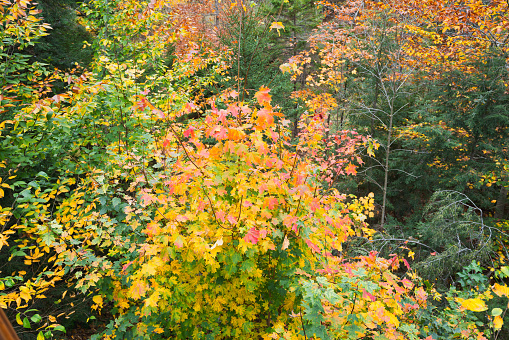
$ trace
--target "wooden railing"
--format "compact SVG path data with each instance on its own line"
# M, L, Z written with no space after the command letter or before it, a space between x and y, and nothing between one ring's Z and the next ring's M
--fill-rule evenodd
M3 310L0 307L0 340L19 340L19 338L16 333L12 326Z

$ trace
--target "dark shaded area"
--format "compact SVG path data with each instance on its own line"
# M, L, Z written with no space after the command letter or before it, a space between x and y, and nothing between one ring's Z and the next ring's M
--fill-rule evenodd
M91 62L93 52L90 47L83 48L85 41L91 42L93 36L79 22L79 16L81 15L79 11L80 2L73 0L40 0L37 7L42 11L41 15L46 23L50 24L52 28L49 35L42 38L39 41L30 51L35 61L44 62L62 70L71 69L77 63L84 68Z

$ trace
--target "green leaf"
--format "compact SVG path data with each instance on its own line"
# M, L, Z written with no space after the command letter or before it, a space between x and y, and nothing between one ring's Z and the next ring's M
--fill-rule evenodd
M491 315L494 316L500 316L503 312L504 311L500 308L495 308L491 311Z
M360 287L365 289L368 293L372 294L379 289L379 288L378 284L368 281L361 281L359 284Z
M121 200L119 198L115 197L114 199L113 197L112 203L114 207L118 206L121 202Z
M65 327L61 325L58 325L54 327L54 330L58 331L62 331L62 332L66 333Z
M500 268L500 271L506 276L504 277L509 277L509 268L508 266L504 266Z
M32 322L37 323L41 321L42 319L42 317L38 314L36 314L31 317Z
M31 328L31 326L28 318L26 316L23 320L23 327L26 328Z
M51 246L55 240L55 238L52 232L48 231L44 232L41 237L43 242L48 246Z

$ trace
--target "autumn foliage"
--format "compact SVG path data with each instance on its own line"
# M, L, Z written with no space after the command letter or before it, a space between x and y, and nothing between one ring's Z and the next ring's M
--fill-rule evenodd
M329 86L338 91L350 70L340 62L330 36L315 37L311 52L292 59L281 68L298 76L315 51L325 60L307 80L313 86L293 93L308 109L299 119L296 137L291 123L273 102L270 87L261 86L248 101L223 82L232 52L217 44L220 31L199 17L215 9L214 2L172 1L89 1L85 7L88 27L96 34L94 61L89 70L77 69L66 73L46 70L43 65L28 62L23 49L47 31L32 3L24 0L0 0L2 24L0 56L14 66L6 66L0 98L1 130L0 177L0 252L9 264L0 269L0 307L9 311L17 324L39 340L63 336L65 322L76 312L90 320L108 317L108 322L93 324L98 327L91 339L428 339L446 339L450 334L465 339L485 339L501 329L505 310L487 304L496 297L508 302L509 288L501 281L474 294L450 292L445 312L437 312L432 301L441 295L411 270L409 261L415 254L405 245L402 252L383 258L374 250L351 258L345 246L355 238L370 242L376 232L366 221L374 216L374 193L358 197L338 191L339 183L356 176L368 156L373 157L379 145L372 137L332 125L329 116L339 104L336 96L315 91ZM405 54L414 57L404 67L420 65L436 51L424 43L426 17L413 26L406 25ZM475 22L496 16L497 21L481 29L494 37L468 46L477 50L503 38L506 22L474 2L465 4ZM443 38L435 43L456 50L469 44L476 30L453 19L443 23ZM407 2L388 5L368 2L361 15L351 20L367 20L370 11L394 10L396 19L409 16L420 3ZM351 47L347 31L341 31L343 59L372 58L369 54ZM490 325L480 328L475 313L488 313ZM446 33L450 30L466 30L469 34L453 39ZM245 11L243 2L229 4L232 11ZM424 13L430 13L440 5L428 3ZM355 11L335 8L350 19ZM430 319L441 317L439 325L430 325ZM53 298L57 307L44 307ZM55 86L65 86L63 92L55 93ZM284 29L278 21L271 28ZM489 10L500 11L502 3ZM447 8L439 11L453 17Z

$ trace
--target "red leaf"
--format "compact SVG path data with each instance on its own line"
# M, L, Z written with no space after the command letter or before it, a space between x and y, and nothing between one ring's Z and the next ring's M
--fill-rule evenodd
M237 224L237 218L235 216L229 215L228 214L227 219L232 225L233 225Z
M315 252L320 252L320 248L315 244L308 239L304 241L306 242L306 244Z
M177 221L181 222L185 222L189 220L189 218L187 216L183 215L177 215L176 218Z
M195 135L193 127L188 128L185 132L184 130L184 135L187 139L189 136L194 137Z
M372 301L373 303L376 299L375 296L374 296L365 290L363 290L363 296L362 296L365 300L369 300L368 299Z
M278 199L274 197L268 197L265 199L265 203L270 210L273 210L278 204Z
M403 261L405 265L408 269L409 271L411 269L409 264L407 260L405 259L403 259Z
M223 211L221 210L216 213L216 218L220 220L224 223L225 221L226 213Z
M256 229L254 228L255 227L251 228L245 236L244 239L247 242L252 242L250 243L255 244L257 243L260 236L260 232Z

